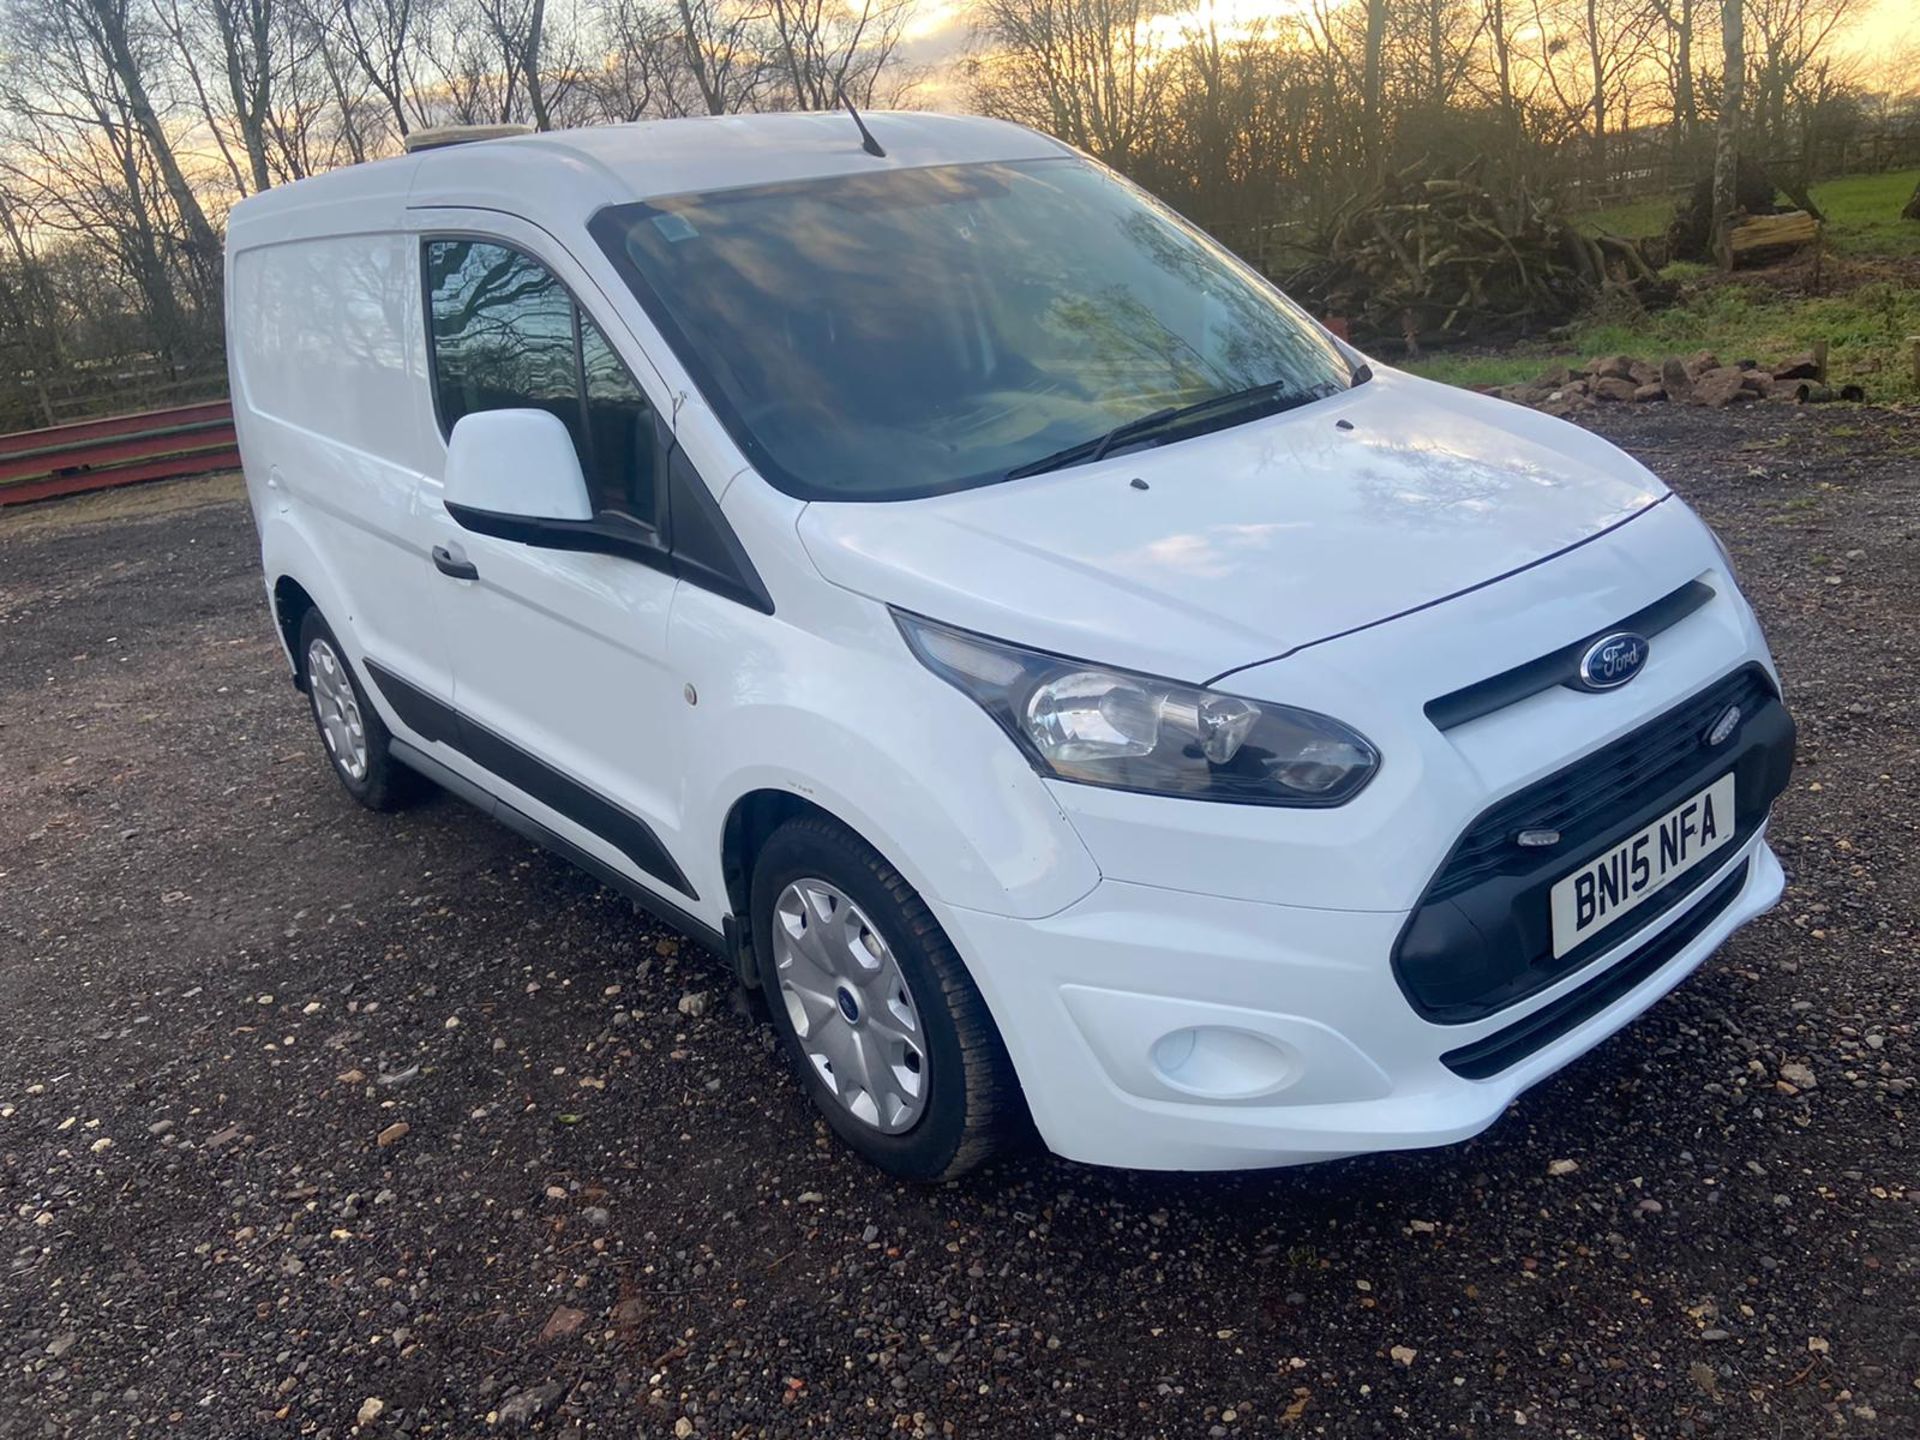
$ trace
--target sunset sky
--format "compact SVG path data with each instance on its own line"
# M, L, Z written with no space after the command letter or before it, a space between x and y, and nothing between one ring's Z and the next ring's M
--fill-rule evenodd
M926 66L934 72L920 97L923 102L957 107L965 99L943 74L968 47L967 0L921 0L908 27L903 56L909 63ZM1874 0L1869 9L1837 39L1838 47L1872 73L1883 73L1901 66L1908 75L1920 66L1920 0ZM1184 10L1162 18L1158 23L1175 35L1189 19L1199 17L1210 3L1224 28L1258 19L1272 19L1304 10L1303 0L1196 0Z

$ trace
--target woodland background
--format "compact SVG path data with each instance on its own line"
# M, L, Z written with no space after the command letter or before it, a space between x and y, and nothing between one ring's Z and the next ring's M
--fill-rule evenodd
M1308 233L1381 176L1411 167L1473 168L1485 185L1523 187L1576 211L1674 191L1710 171L1724 95L1723 5L1733 7L1746 52L1739 111L1745 146L1786 185L1920 164L1920 65L1857 44L1873 0L1221 0L1183 9L1153 0L972 0L956 22L943 1L819 0L0 0L0 431L59 422L91 411L173 403L223 391L221 276L222 217L240 196L398 151L412 130L445 123L518 122L545 129L681 115L830 107L842 91L861 107L968 108L1046 129L1131 175L1272 270L1291 236ZM941 54L921 39L935 23L966 42Z

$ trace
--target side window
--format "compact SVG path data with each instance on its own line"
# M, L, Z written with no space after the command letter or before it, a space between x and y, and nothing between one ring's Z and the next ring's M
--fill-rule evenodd
M465 414L503 408L539 408L568 423L578 447L582 437L572 298L552 273L524 254L493 243L446 239L427 242L426 259L435 381L441 422L447 431Z
M580 310L563 284L537 260L509 247L484 240L429 240L424 248L434 377L440 422L447 432L467 413L502 408L539 408L557 416L571 432L596 513L613 513L650 524L655 520L654 454L655 434L651 406L599 327Z
M588 447L584 455L589 488L597 511L610 511L649 522L656 515L654 466L656 435L652 406L596 323L582 312L579 324Z

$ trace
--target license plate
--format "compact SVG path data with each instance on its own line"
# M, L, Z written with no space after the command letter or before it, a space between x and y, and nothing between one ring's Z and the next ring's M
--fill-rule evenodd
M1555 884L1550 893L1553 955L1559 958L1660 891L1672 881L1733 840L1736 820L1734 775L1728 774L1634 835Z

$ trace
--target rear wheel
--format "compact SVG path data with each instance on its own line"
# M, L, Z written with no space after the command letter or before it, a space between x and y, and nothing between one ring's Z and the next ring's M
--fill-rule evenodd
M773 1022L809 1094L837 1135L870 1162L903 1178L925 1181L952 1178L981 1163L1018 1131L1025 1112L1016 1077L984 1003L946 936L919 896L887 862L851 832L831 820L810 817L788 821L767 840L755 864L750 901L755 948Z
M391 735L365 694L340 645L316 608L308 610L302 620L298 640L301 671L315 724L334 773L351 797L375 811L396 809L418 792L419 778L390 756Z

